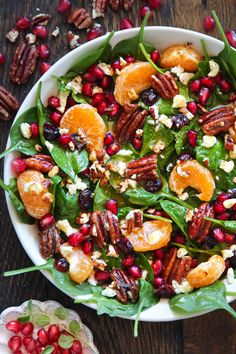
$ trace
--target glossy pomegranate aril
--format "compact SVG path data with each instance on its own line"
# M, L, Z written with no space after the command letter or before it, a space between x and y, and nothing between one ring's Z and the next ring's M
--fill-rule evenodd
M232 243L233 243L235 239L235 235L234 234L226 233L225 231L224 236L224 241L231 244Z
M215 22L212 16L209 15L205 17L203 23L204 28L206 31L210 31L214 29L215 25Z
M232 137L228 134L226 134L224 138L224 142L225 148L227 151L233 151L234 149L234 141Z
M129 19L127 18L122 18L120 21L120 30L129 29L129 28L133 28L134 26L133 22Z
M54 216L52 214L48 214L46 215L40 219L39 223L39 227L42 231L43 230L53 225L55 222Z
M13 161L12 159L11 166L14 173L19 174L25 171L27 167L25 160L21 158L15 158Z
M81 232L77 232L72 234L68 237L68 240L69 244L73 247L78 247L81 242L83 241L84 237Z
M191 262L191 267L192 269L197 267L199 263L198 259L197 258L193 258Z
M129 54L124 57L125 60L128 64L133 63L135 62L135 58L131 55Z
M48 332L44 329L40 329L37 334L38 338L38 340L43 346L47 346L49 343L49 337Z
M182 235L175 235L174 240L174 242L181 244L185 244L186 240L184 236Z
M21 337L17 336L13 336L9 339L8 344L9 349L10 349L14 352L20 350L20 349L22 345L22 341Z
M218 214L216 218L219 220L224 220L222 221L227 220L230 218L230 213L226 212L224 212L226 213Z
M108 281L110 277L110 272L108 271L97 271L94 275L94 276L97 282L98 281L100 283Z
M42 64L41 62L40 68L40 72L42 75L46 72L51 68L51 65L49 63L43 62Z
M105 100L105 97L103 93L97 93L93 95L91 103L94 107L96 107Z
M204 86L210 89L213 89L215 85L215 83L213 79L214 78L207 77L209 76L205 76L203 77L202 77L200 81L202 86Z
M37 123L33 122L30 124L30 130L32 139L33 138L37 138L39 135L39 127Z
M37 50L38 54L41 59L47 59L49 57L50 51L48 45L44 44L40 44L39 46L38 44Z
M110 145L115 141L115 137L114 136L111 132L107 132L105 137L104 140L104 144L106 147Z
M160 277L155 277L154 280L154 287L159 287L163 285L164 283L164 279Z
M128 271L131 277L133 277L135 280L141 278L142 276L142 269L137 265L133 265L129 267Z
M93 245L91 241L90 240L86 240L81 246L85 254L91 254L93 249Z
M27 351L28 352L32 353L32 351L34 351L36 347L36 343L34 339L31 337L27 337L29 336L23 338L23 344Z
M217 200L219 203L223 203L225 201L229 199L229 195L225 193L222 193L217 196Z
M197 103L194 101L190 101L192 102L188 102L187 105L187 109L194 115L197 113L198 109Z
M140 11L139 11L141 19L142 17L143 19L148 11L150 13L149 18L150 21L153 17L153 14L150 9L149 6L145 5L144 5L140 7Z
M230 31L226 31L225 34L229 42L232 47L236 48L236 31L232 30L228 30Z
M101 115L105 114L108 106L108 103L105 101L101 102L97 107L97 110L100 115Z
M223 231L219 228L215 228L211 231L213 231L213 236L217 242L224 242L224 235Z
M138 138L133 138L132 140L132 144L137 151L140 151L142 147L142 140Z
M71 7L71 1L69 0L60 0L60 1L57 7L57 11L62 14L64 14L69 11L69 10Z
M156 50L155 50L151 52L150 56L151 60L155 63L158 63L160 59L160 53Z
M210 90L208 88L205 87L201 88L201 89L199 93L198 100L199 98L199 103L203 105L205 105L207 102L210 96Z
M215 201L214 207L213 207L216 214L222 214L226 212L226 209L223 204L216 202Z
M115 143L111 144L111 145L107 147L106 151L109 156L112 156L116 154L120 149L119 145Z
M162 269L162 263L160 259L156 259L152 264L151 266L154 274L154 276L158 276L161 273Z
M118 240L117 243L118 248L122 251L121 252L125 254L126 255L132 254L134 251L133 247L130 241L125 237L122 237L124 238Z
M107 200L105 204L106 209L110 211L114 214L117 215L118 213L118 204L116 200L112 199L108 200Z
M102 79L104 77L104 73L103 71L98 65L94 64L88 68L88 72L95 76L97 80L98 79Z
M58 111L52 111L50 114L50 120L57 125L59 125L62 118L62 113Z
M2 65L5 61L5 55L2 53L0 53L0 65Z
M114 70L122 70L122 66L120 60L114 60L113 62L112 60L111 66L113 69Z
M96 27L94 28L93 28L87 32L86 37L87 41L89 41L99 37L102 36L102 30L100 28Z
M64 273L68 272L69 270L69 264L65 258L59 258L54 261L54 268L58 271Z
M20 18L19 18L16 23L16 27L19 29L26 29L30 27L31 26L31 22L29 18L25 16L24 16Z
M106 112L110 117L116 117L119 112L120 108L120 105L116 102L113 103L109 106L107 107Z
M149 0L149 5L154 9L158 9L161 5L161 0Z
M126 268L128 268L134 264L134 257L133 255L129 255L125 257L122 261L122 266Z
M7 330L16 334L20 331L21 327L21 323L20 322L16 320L12 320L12 321L7 322L6 327Z
M80 341L78 340L74 340L71 348L71 354L82 354L82 346Z
M61 135L58 139L59 144L64 147L69 147L69 145L72 141L72 138L70 134L66 133L65 133Z
M109 88L111 84L111 80L110 80L109 76L104 76L100 83L100 85L103 89L107 89Z
M21 333L26 336L31 335L34 329L34 327L33 323L29 322L25 323L24 322L21 326Z
M165 254L165 251L162 249L156 249L158 250L154 250L153 253L154 257L160 259L160 260L164 258ZM160 216L162 216L161 214Z
M223 93L227 93L232 89L232 85L229 81L225 80L221 80L220 84L219 85L220 89Z
M53 107L51 108L56 108L60 107L60 99L58 97L54 96L50 96L48 99L48 106Z
M48 329L49 344L50 343L56 342L59 339L60 335L60 330L58 325L54 324L52 324Z
M46 39L48 35L48 31L44 25L37 25L32 28L32 33L37 37L43 39L41 40L45 40Z
M90 97L92 97L92 83L90 82L85 82L82 86L82 93L87 96Z
M187 133L187 138L189 145L193 146L191 147L196 147L197 143L197 135L198 135L197 131L193 130L189 130Z
M192 92L196 93L200 91L201 87L201 83L200 80L195 80L190 83L189 87L191 91Z

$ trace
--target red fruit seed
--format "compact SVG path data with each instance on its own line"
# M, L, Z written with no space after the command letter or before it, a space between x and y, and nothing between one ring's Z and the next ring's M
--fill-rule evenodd
M176 235L174 238L174 242L181 244L185 244L186 240L184 236L182 235Z
M216 202L215 202L214 206L214 210L216 214L222 214L226 212L226 209L223 205L223 204Z
M191 268L196 268L199 263L198 259L197 258L193 258L191 262Z
M71 348L71 353L80 354L82 354L82 346L80 341L79 340L75 340L74 339L73 344Z
M194 101L190 101L192 102L188 102L187 105L187 109L194 115L197 113L198 109L197 103Z
M38 340L43 346L47 346L49 342L49 337L47 331L44 329L40 329L37 334L38 336Z
M47 59L49 57L50 51L48 45L44 44L40 44L39 46L38 44L37 50L38 54L41 59Z
M209 77L205 76L203 77L202 77L200 81L202 83L200 84L210 89L213 89L215 85L215 83L213 79Z
M41 25L37 25L32 28L32 33L36 35L37 37L42 39L44 40L46 39L48 35L48 31L45 26Z
M201 87L201 83L200 80L195 80L191 82L189 86L190 90L195 93L199 92Z
M128 64L133 63L135 62L135 58L131 55L130 56L129 54L124 57L125 60Z
M33 122L30 124L30 130L32 139L33 138L37 138L39 135L39 127L37 123Z
M134 26L133 22L129 19L127 18L122 18L120 21L120 30L129 29L129 28L133 28Z
M130 255L126 256L122 261L122 266L126 268L128 268L134 264L134 256Z
M97 79L102 79L104 77L104 73L103 71L98 65L94 64L88 68L88 72L92 75Z
M55 220L53 215L52 214L48 214L46 215L40 219L39 224L39 228L42 230L46 229L54 224L55 224Z
M230 213L224 212L226 213L224 213L217 215L217 219L219 220L223 220L224 221L229 219L230 217Z
M228 199L229 199L229 195L225 193L222 193L217 196L217 201L220 203L222 203Z
M213 18L214 17L212 17L209 15L205 17L203 22L203 26L205 30L205 31L209 31L213 30L215 26L215 22Z
M89 41L99 37L102 35L102 32L100 28L96 27L94 28L93 28L87 32L86 36L86 40Z
M73 234L68 237L68 241L71 246L74 247L78 247L81 242L82 242L84 237L82 233L78 232L77 232Z
M71 142L72 142L72 138L70 134L66 133L64 134L62 134L58 139L59 144L64 147L68 147Z
M91 241L89 240L88 240L84 242L81 246L85 254L91 254L91 253L93 249L93 245Z
M20 29L26 29L30 27L31 25L31 23L28 17L24 16L20 18L19 18L16 23L16 27Z
M132 143L134 147L137 151L140 151L142 147L142 140L137 138L133 138L132 141Z
M160 273L162 269L162 264L161 260L158 259L154 261L151 266L152 266L152 271L153 269L154 276L158 276Z
M112 144L115 140L115 138L113 134L109 132L107 132L104 140L104 144L106 147Z
M219 228L214 228L213 231L213 235L216 241L219 242L224 242L224 235L223 231Z
M52 111L50 114L50 119L54 124L59 125L62 118L62 113L58 111Z
M60 99L58 97L54 96L50 96L48 99L48 105L53 108L57 108L60 107Z
M112 199L108 200L107 200L105 204L106 209L110 211L114 214L117 215L118 213L118 204L116 200Z
M107 107L106 112L110 117L116 117L119 112L120 108L120 105L116 102L113 103L109 106Z
M26 336L31 335L34 329L34 325L30 322L26 322L28 323L23 323L21 326L21 333Z
M150 9L149 6L144 5L140 7L140 17L143 18L144 18L147 12L148 12L150 13L149 18L150 21L153 17L153 14Z
M49 63L43 62L42 64L41 62L40 68L40 72L42 75L47 71L50 69L51 65Z
M199 93L199 103L203 105L205 105L207 103L208 99L210 96L210 90L208 88L204 87L203 89L202 87Z
M105 100L105 97L103 93L97 93L93 95L91 104L95 107L96 107Z
M119 145L115 143L112 144L108 147L107 147L106 151L109 156L112 156L117 153L120 149Z
M16 334L20 331L21 327L21 323L19 321L15 320L11 321L9 321L6 325L7 330Z
M105 101L101 102L97 107L97 110L100 115L102 115L106 113L106 110L108 106L108 103Z
M82 224L80 227L79 231L80 231L83 236L86 236L90 234L91 227L90 224Z
M19 174L25 171L27 167L25 160L21 158L15 158L13 161L12 159L11 166L14 173Z
M149 5L154 9L159 9L159 8L161 5L161 0L149 0Z
M65 273L69 271L69 264L65 258L59 258L54 261L54 266L56 270L60 272Z
M87 96L90 97L92 97L92 83L90 82L85 82L82 87L82 93Z
M8 347L14 352L16 352L16 351L20 350L20 349L22 345L22 339L18 336L13 336L9 339L8 343Z
M161 259L160 260L164 258L165 253L163 249L158 249L153 252L155 258Z
M109 76L104 76L100 83L100 86L104 89L108 89L110 87L111 81Z
M156 50L154 50L151 54L150 56L152 61L155 63L158 63L160 59L160 53Z
M27 351L27 352L31 353L35 350L36 346L36 341L31 337L24 337L23 342L24 345Z
M97 271L94 276L96 280L100 283L102 283L108 281L108 280L110 277L110 272L108 271Z
M60 1L57 7L57 11L62 14L65 14L71 7L71 1L69 0L60 0Z
M187 133L187 137L189 145L192 145L190 146L195 147L197 144L197 131L193 130L189 130Z
M232 89L232 85L229 81L223 80L221 80L220 85L219 83L220 88L223 93L227 93Z
M118 69L116 70L122 70L122 66L120 60L114 60L111 64L111 66L113 69L114 70Z
M228 30L230 31L226 31L225 34L229 42L232 47L236 48L236 31L232 30Z
M0 65L2 65L5 61L5 55L2 53L0 53Z
M52 325L48 328L48 332L49 342L50 343L56 342L59 338L60 334L60 330L58 325L54 324Z
M130 275L135 279L138 279L142 277L142 269L137 265L132 265L128 270Z
M158 287L163 285L164 283L164 279L160 277L155 277L154 280L154 287Z

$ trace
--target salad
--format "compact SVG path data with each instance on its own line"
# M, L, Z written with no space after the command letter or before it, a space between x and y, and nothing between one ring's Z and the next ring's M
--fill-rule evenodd
M24 223L37 223L40 252L46 261L43 265L4 273L8 276L41 269L49 271L58 287L80 302L96 303L98 314L106 313L112 316L136 316L135 335L139 316L142 311L153 306L162 298L168 298L171 310L183 313L194 313L204 310L223 308L236 317L236 313L227 303L226 295L236 295L227 292L222 278L226 277L226 282L233 284L236 264L236 121L235 109L236 93L236 52L230 47L216 14L212 12L225 45L223 51L215 57L209 57L204 41L202 45L203 56L188 44L179 44L169 47L161 53L143 40L144 30L148 18L147 14L138 33L135 37L121 41L112 48L109 43L114 33L109 34L101 45L77 62L65 76L53 78L58 81L58 94L48 98L48 104L45 108L41 101L41 82L38 87L36 106L23 113L15 122L10 132L11 146L1 156L13 151L18 151L22 154L11 162L16 176L6 185L1 180L1 185L6 191Z

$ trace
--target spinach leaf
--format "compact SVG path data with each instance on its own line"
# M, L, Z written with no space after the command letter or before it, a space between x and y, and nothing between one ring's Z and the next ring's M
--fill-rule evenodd
M76 102L82 104L87 103L90 101L86 98L81 94L76 93L72 92L72 97Z
M236 221L234 220L226 220L226 221L215 219L205 217L205 219L212 222L216 225L219 225L220 226L226 230L230 232L236 233Z
M120 219L124 219L128 214L129 212L133 210L133 208L129 207L122 207L124 208L119 208L118 214L118 218Z
M58 185L57 190L55 201L55 213L57 220L67 219L68 220L70 224L75 225L75 220L77 216L78 216L80 211L78 203L78 191L77 193L72 195L68 192L65 192L61 185Z
M225 296L226 289L224 284L220 281L216 281L215 283L209 286L201 288L198 290L190 294L180 294L176 296L169 300L169 305L172 310L177 312L186 314L187 313L196 313L202 311L207 311L219 309L223 309L230 313L234 317L236 318L236 313L233 309L227 302L226 295Z
M192 81L197 80L204 76L208 76L206 75L208 74L210 70L209 65L209 61L205 59L205 60L200 61L198 64L198 69L195 74L194 77L190 80Z
M136 257L137 262L141 267L143 269L147 271L148 272L147 276L147 280L151 283L153 284L154 280L154 275L153 270L149 262L147 256L142 253L137 253L135 259Z
M219 87L216 87L207 101L206 105L208 109L209 110L219 105L221 105L228 101L230 94L222 94Z
M116 192L111 186L112 185L108 185L104 187L101 187L98 182L95 189L94 194L94 201L93 210L104 210L106 201L110 199L116 199L120 207L127 206L127 201L124 197L124 196L119 193Z
M200 126L198 123L196 118L192 119L189 124L185 126L184 126L176 133L175 138L175 149L177 154L179 155L183 152L187 139L187 132L192 129L198 131L200 130Z
M173 159L174 161L178 158L177 157L175 153L175 148L173 144L172 144L165 148L163 152L157 156L157 165L161 173L167 172L165 170L165 168L169 162L171 162Z
M59 184L62 180L62 178L58 175L55 176L51 178L52 182L52 187L51 185L50 190L53 195L53 201L52 208L52 212L54 212L55 204L55 200L56 196L57 188Z
M43 145L45 145L45 140L46 142L44 135L44 127L43 129L44 124L46 121L44 112L44 108L41 100L41 96L42 82L39 82L39 83L36 96L36 103L38 119L39 127L40 139Z
M217 171L219 167L221 160L225 158L226 156L226 151L223 143L221 139L217 138L216 144L210 148L206 148L203 144L203 140L198 139L198 144L196 148L195 147L196 157L197 161L203 165L204 165L204 160L208 160L209 161L209 165L207 166L210 170Z
M228 189L235 188L234 178L236 177L236 168L235 168L229 173L227 173L222 169L220 167L216 173L216 180L215 178L216 187L215 194L219 192L220 191L227 191Z
M104 62L109 62L111 54L111 48L109 43L111 39L114 34L113 30L106 38L102 44L101 44L97 47L92 50L88 51L90 52L84 56L81 57L78 61L71 69L72 72L78 73L82 73L90 66L100 60Z
M89 161L88 154L86 150L82 150L80 153L78 150L76 150L72 152L67 152L66 154L75 174L78 174L86 169L88 165Z
M186 219L185 221L186 210L188 210L183 206L168 200L162 200L161 199L160 204L162 208L171 218L177 225L180 229L185 235L186 236L188 235Z

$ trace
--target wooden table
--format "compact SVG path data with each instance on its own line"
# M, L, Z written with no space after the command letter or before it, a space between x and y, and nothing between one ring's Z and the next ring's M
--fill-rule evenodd
M133 321L105 316L98 317L94 311L82 305L78 306L73 305L73 301L58 290L39 273L30 274L5 279L1 276L0 285L0 312L9 306L18 305L30 298L41 300L53 299L60 302L64 305L77 310L85 324L89 326L94 334L95 342L101 354L178 354L182 353L189 354L206 354L210 352L214 354L236 354L236 343L235 320L223 311L218 311L199 317L183 321L164 323L140 323L138 340L133 337ZM12 28L17 18L23 15L34 15L38 13L49 13L53 15L49 27L50 31L57 25L62 29L58 38L50 41L51 56L50 63L55 62L69 50L66 44L65 33L71 28L65 24L65 18L56 12L56 7L59 0L0 0L0 52L5 52L7 59L5 65L0 67L0 83L5 85L22 101L38 78L38 71L26 86L16 87L10 83L8 78L9 62L15 47L4 38L4 34ZM203 32L202 20L204 16L209 15L211 8L216 10L225 29L236 29L235 15L236 11L236 0L209 0L181 0L177 1L163 0L163 6L156 12L153 24L181 27ZM0 232L0 275L5 270L15 269L30 266L31 262L27 256L18 240L9 217L3 192L1 189L0 194L1 199L0 218L1 223ZM137 25L141 25L138 11L141 1L137 1L129 13L122 12L118 14L110 13L106 15L105 20L98 20L105 29L119 29L119 18L128 17ZM0 149L4 150L11 123L0 122ZM91 9L91 1L72 1L75 5L84 6ZM212 31L212 35L217 35L216 31ZM3 165L3 161L1 161L1 172Z

